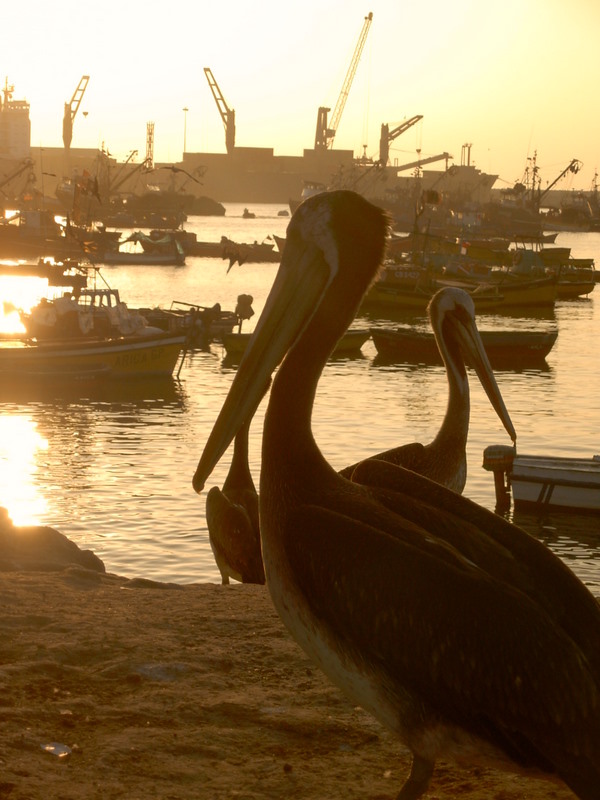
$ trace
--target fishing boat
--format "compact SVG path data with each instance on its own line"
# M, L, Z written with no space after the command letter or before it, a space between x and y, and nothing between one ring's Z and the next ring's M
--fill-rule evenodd
M222 258L229 259L230 267L237 262L240 266L246 263L276 263L280 261L281 257L281 253L279 249L275 247L275 241L270 242L266 241L260 242L256 241L252 243L237 243L222 236L223 251Z
M558 272L557 291L558 299L563 300L568 300L586 296L593 291L598 280L596 271L592 261L591 265L584 263L581 266L574 263L565 267L561 267ZM585 259L578 260L584 262L589 261Z
M511 274L526 277L538 277L544 274L557 276L557 299L571 299L587 295L593 291L597 280L594 259L590 258L576 258L571 255L571 247L544 247L538 238L522 237L516 240L517 248L512 254L513 258L513 263L510 269Z
M209 258L216 258L228 260L232 263L246 263L279 262L282 253L275 247L275 237L269 237L261 242L256 241L251 243L239 242L230 239L226 236L221 236L220 241L208 241L198 240L196 233L182 229L173 229L165 230L158 229L150 231L148 238L152 242L158 241L162 238L167 236L177 241L186 256ZM144 247L144 240L140 242ZM146 242L146 247L150 246Z
M168 236L173 237L181 246L185 255L210 258L224 258L224 248L229 241L226 236L222 236L220 241L199 241L195 232L178 228L176 229L154 229L150 231L149 236L150 240L156 240Z
M332 355L335 357L342 357L358 353L371 335L369 329L349 329L338 342ZM227 333L222 336L222 342L227 354L230 359L236 359L242 356L252 335L251 333Z
M20 312L21 321L29 337L41 341L98 337L144 336L163 332L157 328L148 325L146 318L136 310L129 309L125 303L121 301L119 291L106 286L102 287L89 287L77 288L72 292L68 291L55 298L44 298L28 313Z
M480 330L480 335L492 367L509 367L518 368L543 363L558 338L558 330ZM409 363L421 363L434 365L443 364L434 335L430 332L409 326L402 326L394 329L382 328L371 328L370 333L379 356L386 360Z
M474 301L476 312L495 311L501 313L503 309L511 309L524 306L530 307L553 306L557 298L557 280L555 276L530 280L507 280L497 283L472 281L448 278L433 278L416 282L412 287L384 279L375 282L365 296L362 306L363 310L376 309L425 311L433 294L445 286L453 286L461 288L468 292Z
M518 455L512 447L493 445L484 450L483 468L494 473L497 507L504 508L509 507L511 490L515 508L528 508L561 510L573 510L600 513L600 454L589 457L570 457L527 455Z
M236 312L222 310L219 303L210 307L174 300L168 309L159 307L137 309L150 326L161 329L167 332L185 334L188 339L188 344L205 348L213 341L222 341L223 336L232 332L234 327L240 325L240 318Z
M148 336L87 340L69 340L46 342L23 341L16 344L0 345L0 382L12 381L61 380L113 380L118 379L163 376L172 374L186 340L186 336L161 333Z
M176 266L181 266L185 264L185 253L181 244L175 237L168 235L153 238L140 231L136 231L120 242L118 247L105 249L102 255L97 257L105 264L111 265ZM141 249L134 247L140 245Z
M553 307L558 297L558 279L556 275L546 275L542 277L518 277L509 272L502 272L490 279L477 281L465 281L441 278L437 281L440 288L444 286L457 286L470 292L477 305L476 295L480 293L484 296L490 296L495 291L502 296L502 302L495 307L500 311L504 308L533 307Z
M105 227L77 226L67 219L63 224L56 219L53 213L47 210L30 210L24 209L8 219L0 219L0 259L32 259L50 257L58 261L68 258L78 259L86 252L101 250L114 245L120 236L119 232L108 232Z

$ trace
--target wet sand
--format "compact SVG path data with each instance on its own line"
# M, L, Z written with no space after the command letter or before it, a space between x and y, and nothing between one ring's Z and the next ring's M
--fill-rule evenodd
M7 537L0 536L0 797L12 800L177 799L268 798L394 800L409 769L410 757L396 739L360 708L353 707L308 660L282 626L264 586L197 584L183 586L128 579L102 572L102 565L83 553L86 566L72 563L81 557L72 550L44 563L23 552L7 551ZM568 800L573 794L542 782L476 768L464 770L439 762L426 799L505 800Z

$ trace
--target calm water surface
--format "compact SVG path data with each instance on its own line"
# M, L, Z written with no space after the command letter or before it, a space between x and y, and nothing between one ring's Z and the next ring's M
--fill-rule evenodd
M93 390L68 387L36 390L0 385L0 505L5 505L16 524L52 524L83 547L93 549L112 573L184 583L221 580L208 543L203 496L196 495L190 484L199 456L234 374L220 345L212 344L210 352L193 352L187 357L179 379ZM520 452L589 456L600 451L600 364L595 351L600 332L599 289L588 299L559 303L553 312L530 317L479 316L479 327L558 328L559 338L544 368L495 373L518 434ZM443 368L380 364L370 340L358 358L330 360L319 385L314 418L315 436L329 462L338 468L397 443L432 440L445 412L447 385ZM227 272L226 261L188 258L184 268L104 267L103 276L130 306L169 306L173 299L233 309L239 293L253 294L255 315L244 327L252 331L271 286L278 265L244 265ZM600 519L558 514L542 519L518 514L515 520L552 547L593 590L600 595ZM476 378L472 385L472 414L468 448L469 474L465 494L491 510L495 503L492 474L482 469L482 453L487 444L510 443ZM289 220L276 214L283 206L253 206L257 219L242 219L243 206L230 204L225 218L190 218L185 226L210 242L226 235L237 241L261 241L270 234L284 235ZM557 244L571 246L574 256L592 256L600 266L600 234L559 234ZM251 431L251 466L258 481L263 402ZM206 487L222 484L229 465L225 457ZM0 301L11 302L15 287L0 283ZM355 324L390 326L390 320L360 317Z

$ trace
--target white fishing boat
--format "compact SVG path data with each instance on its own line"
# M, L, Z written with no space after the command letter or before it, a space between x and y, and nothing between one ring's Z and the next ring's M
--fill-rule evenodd
M503 508L510 504L510 491L516 508L532 507L572 510L600 513L600 454L589 457L566 457L516 454L513 447L494 445L484 449L483 467L494 473L497 506Z
M135 336L86 340L81 338L61 341L25 341L0 344L0 384L38 381L83 381L129 380L133 378L171 376L186 342L186 336L161 332L150 336Z
M146 319L136 310L131 310L120 298L119 291L106 286L101 288L95 286L80 288L51 299L44 297L29 313L21 312L20 317L29 337L42 341L53 340L75 339L83 337L112 337L152 335L163 332L159 329L149 325Z

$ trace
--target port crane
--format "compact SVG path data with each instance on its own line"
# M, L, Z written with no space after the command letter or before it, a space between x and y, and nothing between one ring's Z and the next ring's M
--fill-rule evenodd
M89 75L83 75L77 87L74 92L70 103L64 103L63 131L63 141L65 149L68 151L71 145L73 129L73 123L89 81Z
M206 77L224 125L225 133L225 140L227 153L232 153L235 147L235 110L229 108L216 81L210 68L206 67L204 69Z
M371 11L365 18L355 50L329 124L328 119L329 107L319 107L318 112L315 140L315 150L324 150L333 146L333 142L346 102L366 40L373 17L373 13Z

